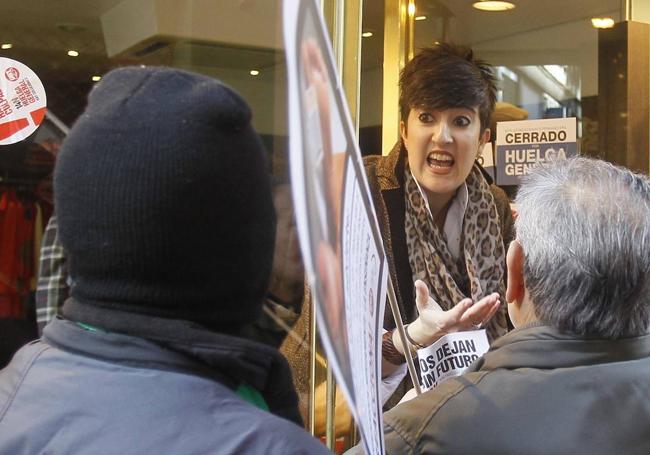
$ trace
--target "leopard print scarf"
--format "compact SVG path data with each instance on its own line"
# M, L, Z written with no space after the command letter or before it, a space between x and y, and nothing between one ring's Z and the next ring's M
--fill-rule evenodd
M493 292L498 292L503 302L505 298L504 273L505 256L498 215L493 197L488 185L478 168L474 165L466 181L468 196L468 204L464 215L461 240L461 256L458 262L453 259L443 235L436 225L427 207L423 196L407 164L405 170L405 195L406 209L405 224L408 253L414 281L420 279L426 283L432 296L444 310L448 310L464 298L469 297L476 301ZM504 304L486 327L489 340L492 341L507 332L507 310Z

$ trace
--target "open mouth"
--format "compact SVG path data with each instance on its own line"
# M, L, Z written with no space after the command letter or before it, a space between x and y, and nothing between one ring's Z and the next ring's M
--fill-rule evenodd
M455 161L451 155L443 153L431 152L427 157L427 162L431 167L442 168L451 168Z

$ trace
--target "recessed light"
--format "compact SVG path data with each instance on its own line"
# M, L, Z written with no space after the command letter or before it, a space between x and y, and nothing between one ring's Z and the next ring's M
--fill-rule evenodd
M92 81L97 82L101 80L101 76L92 76Z
M11 49L13 46L13 44L9 43L3 43L0 47L4 50Z
M68 56L75 57L79 56L79 52L74 50L69 50L67 53Z
M420 16L416 16L414 19L415 21L419 21L426 20L427 18L427 16L421 15Z
M257 70L251 70L249 73L250 75L255 76L259 75L261 73Z
M368 32L364 32L360 35L365 38L372 37L373 35L373 33L369 31Z
M608 17L595 17L590 19L593 27L596 28L612 28L614 25L614 21L612 18Z
M475 8L484 11L498 12L503 11L510 10L515 8L515 4L505 1L482 0L476 2L471 5Z

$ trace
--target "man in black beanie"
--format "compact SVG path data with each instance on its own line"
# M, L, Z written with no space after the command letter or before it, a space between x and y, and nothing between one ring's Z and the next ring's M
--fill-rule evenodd
M251 126L251 110L237 93L211 78L167 68L124 68L109 72L90 94L88 106L64 142L55 171L55 199L61 241L67 252L73 285L60 317L45 327L42 339L21 349L8 367L0 372L0 453L328 453L325 447L302 430L287 362L276 350L237 336L243 327L258 318L270 273L275 230L275 218L265 155L259 138Z

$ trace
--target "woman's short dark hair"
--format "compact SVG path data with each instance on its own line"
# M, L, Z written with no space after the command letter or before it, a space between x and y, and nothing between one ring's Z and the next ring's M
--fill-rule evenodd
M424 48L402 69L400 77L400 109L402 121L406 122L411 108L442 109L457 107L473 108L477 105L482 131L489 126L489 119L496 102L496 85L494 76L490 65L479 59L475 59L471 48L445 43Z

